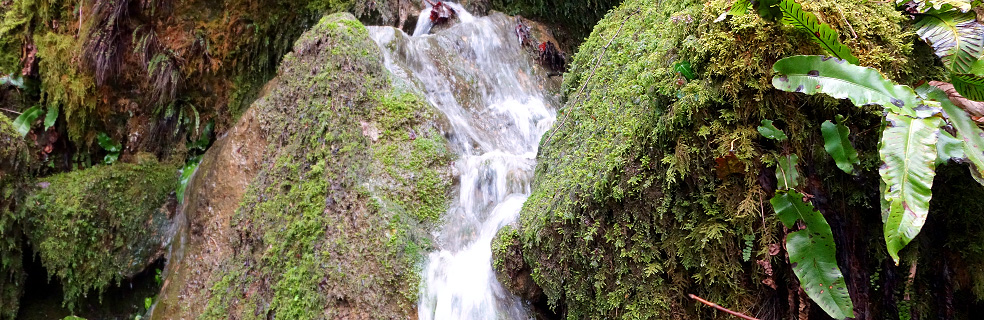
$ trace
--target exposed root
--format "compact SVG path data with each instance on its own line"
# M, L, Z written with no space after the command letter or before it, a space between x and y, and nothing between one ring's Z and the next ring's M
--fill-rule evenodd
M721 306L703 299L693 294L688 294L689 297L702 303L718 310L746 320L759 320L759 319L736 312L725 308Z

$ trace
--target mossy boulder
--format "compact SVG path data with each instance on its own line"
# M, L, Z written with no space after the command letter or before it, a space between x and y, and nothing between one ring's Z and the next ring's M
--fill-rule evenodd
M91 293L98 294L105 289L137 274L162 256L173 232L171 227L175 204L174 190L177 186L178 174L175 166L157 162L152 156L137 163L121 163L100 166L55 175L39 179L36 188L26 199L21 209L25 235L51 277L61 282L67 304L71 309L78 299Z
M732 1L686 1L627 0L605 17L578 51L565 78L566 103L555 127L542 138L532 197L525 204L517 229L504 229L494 244L496 267L509 288L521 288L513 277L528 269L551 307L569 319L708 319L729 317L688 299L690 292L736 311L763 318L798 318L801 311L823 319L823 312L801 295L782 248L784 230L767 203L775 189L775 153L798 153L807 191L830 223L837 243L838 258L856 307L857 319L893 318L908 313L930 317L947 314L967 317L984 296L969 289L981 287L979 251L984 235L976 223L954 227L951 219L969 219L967 210L935 202L929 223L950 232L924 231L909 248L902 266L894 266L884 248L879 208L877 139L881 121L881 106L856 107L845 101L776 91L771 85L772 65L777 59L794 54L824 54L804 33L750 14L713 23ZM843 1L817 0L798 2L835 28L863 65L874 68L903 85L942 77L941 66L927 46L913 36L910 19L890 5L858 0ZM862 158L862 172L852 176L839 171L824 150L818 124L844 114ZM773 120L791 136L788 150L760 137L756 128L764 118ZM982 188L963 177L957 197L973 198ZM674 64L689 62L697 78L689 80L674 72ZM737 173L715 163L734 152ZM912 264L918 264L913 285L906 283ZM966 167L948 164L966 177ZM523 267L515 257L521 251Z
M381 53L364 26L349 13L326 16L296 42L262 97L250 108L229 136L210 151L189 188L187 214L192 237L183 261L168 267L168 281L152 317L217 319L240 318L312 319L335 318L411 318L415 313L420 268L424 253L432 247L430 232L448 206L453 156L441 129L447 121L417 93L393 86ZM246 184L245 193L206 191L213 186ZM214 175L226 171L225 165L241 168L243 175L230 179Z
M12 319L16 317L25 278L22 265L23 253L22 230L20 224L21 216L16 209L22 201L25 194L25 182L30 171L31 158L24 140L13 128L11 120L5 116L0 116L0 319Z

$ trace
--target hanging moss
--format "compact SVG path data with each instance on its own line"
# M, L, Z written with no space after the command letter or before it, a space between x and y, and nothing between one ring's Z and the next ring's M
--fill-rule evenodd
M770 244L781 247L783 232L767 202L776 185L769 182L775 154L790 152L800 155L808 192L831 224L837 241L839 262L845 272L859 319L880 318L895 308L895 300L871 300L882 293L870 286L870 276L885 258L878 207L877 132L880 125L881 107L854 107L833 99L778 92L771 87L772 65L779 58L795 54L823 54L822 50L798 31L751 14L713 23L732 1L680 1L628 0L603 19L578 51L565 78L566 103L556 125L542 140L533 192L522 212L518 234L498 239L522 239L516 244L496 242L499 273L528 268L552 307L570 319L596 318L659 319L709 319L727 316L697 305L686 296L691 292L729 308L757 317L795 317L797 305L789 305L787 284L796 287L783 254L769 255ZM902 84L939 77L943 73L932 54L911 35L910 22L890 5L855 1L799 1L840 32L842 40L866 66L873 67ZM853 178L839 171L824 151L818 124L839 114L848 116L856 147L862 151L863 172ZM791 136L790 149L784 149L760 137L756 129L762 119L772 119ZM718 179L714 160L733 151L745 170ZM690 62L697 78L689 81L672 70L677 62ZM516 266L507 253L521 249L527 267ZM883 287L902 280L882 278ZM748 262L741 255L746 249L752 253ZM764 282L779 284L775 289Z
M366 30L351 14L336 14L325 17L294 44L293 51L285 57L270 93L252 106L269 142L257 177L252 181L232 222L232 257L221 263L216 274L209 275L208 304L200 318L208 319L242 318L247 319L410 318L414 313L422 254L431 247L429 231L447 207L452 156L437 125L441 118L418 94L394 88L382 63L382 56Z
M23 257L22 240L23 236L20 224L22 217L15 209L22 201L26 189L25 182L27 178L24 172L29 172L30 157L23 139L14 131L10 119L5 116L0 115L0 319L12 319L16 317L20 299L24 289L23 285L26 277L22 265Z
M522 15L527 18L540 22L554 25L556 35L562 43L574 45L580 44L590 33L597 22L607 14L609 10L621 3L621 0L599 0L577 1L545 0L490 0L492 8L499 10L511 15Z
M173 208L173 192L177 185L178 174L174 166L159 163L150 158L137 164L122 163L59 174L39 179L37 190L27 198L22 209L27 236L50 276L60 281L65 294L64 301L71 310L79 298L94 292L98 294L109 286L138 273L160 256Z

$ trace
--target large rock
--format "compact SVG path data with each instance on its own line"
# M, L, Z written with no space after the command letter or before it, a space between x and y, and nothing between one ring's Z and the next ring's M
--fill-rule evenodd
M325 17L294 44L294 51L286 56L277 76L235 127L209 151L190 186L185 211L190 228L184 252L175 252L167 275L161 297L153 313L153 318L193 318L216 319L264 317L290 319L335 318L413 318L422 254L431 247L430 230L446 208L449 195L452 156L441 130L442 116L417 94L391 86L390 76L382 64L382 56L363 26L349 14L338 14Z
M676 1L628 0L602 20L575 56L565 80L567 102L556 125L542 140L533 192L524 207L517 230L506 228L494 244L496 267L508 287L525 296L538 292L529 286L526 274L542 289L550 306L567 318L704 319L727 317L686 297L691 292L732 309L765 319L798 318L801 305L823 319L820 308L801 298L782 249L783 230L767 202L775 188L773 155L783 148L760 137L756 129L762 119L773 119L792 136L787 151L799 154L808 193L834 229L839 264L846 275L858 319L892 318L905 308L926 318L949 314L968 317L981 306L983 229L970 212L981 205L941 205L937 198L925 230L909 247L919 251L898 268L885 255L879 208L877 143L881 112L878 106L857 108L844 101L776 91L771 85L772 65L779 58L795 54L823 54L805 34L751 14L713 23L732 1ZM910 20L892 6L864 1L798 1L836 29L864 66L874 67L901 84L941 76L941 68L929 48L911 36ZM839 171L825 152L818 125L838 114L845 115L862 156L863 171L854 177ZM959 165L952 165L962 174L939 176L957 184L945 187L955 199L976 199L982 190ZM715 160L733 152L739 165L735 175L715 168ZM687 81L673 71L677 62L690 62L697 79ZM906 284L913 257L919 257L913 285Z
M134 164L126 163L103 165L42 178L38 180L36 188L25 200L21 209L25 235L51 276L61 282L66 303L71 309L79 299L93 291L98 294L105 289L137 274L162 256L173 231L171 227L176 201L173 193L177 187L178 173L175 166L157 162L151 155Z

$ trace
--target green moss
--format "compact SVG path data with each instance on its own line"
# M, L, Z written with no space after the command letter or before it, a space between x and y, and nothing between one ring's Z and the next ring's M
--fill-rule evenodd
M599 20L610 10L622 1L616 0L577 1L543 0L491 0L492 7L511 15L522 15L527 18L557 26L558 37L561 42L577 45L586 38Z
M19 134L14 131L10 119L5 116L0 116L0 319L12 319L16 317L26 275L23 270L22 261L23 250L21 221L24 217L15 210L22 202L26 188L31 162L27 147Z
M756 234L751 259L770 261L778 269L786 267L784 259L768 256L768 245L781 243L782 232L766 204L768 183L759 183L758 175L773 163L774 154L791 151L800 155L813 188L836 210L824 211L836 216L835 233L852 239L843 257L867 256L878 247L879 232L863 233L843 226L862 225L880 226L878 217L876 135L857 136L856 142L867 170L855 179L839 173L823 150L816 124L842 114L849 117L853 132L875 131L880 125L880 107L857 108L835 100L778 92L771 87L771 66L778 58L795 54L819 54L823 51L797 30L763 20L752 14L718 23L712 22L732 1L678 1L628 0L602 20L574 57L565 80L566 104L555 127L542 140L533 193L524 206L519 227L525 260L555 310L566 310L566 318L625 318L629 319L716 318L708 309L680 308L692 305L685 293L694 293L741 312L763 304L774 290L761 283L769 278L758 264L743 261L744 235ZM805 8L833 25L863 65L875 67L902 84L941 76L937 63L914 58L914 37L906 29L909 21L889 5L872 5L864 1L801 1ZM784 150L760 137L755 129L762 119L774 119L791 137L790 149ZM714 160L733 151L745 167L745 173L717 179ZM680 82L672 67L679 60L691 63L698 79ZM878 263L866 259L855 273L864 275ZM851 179L876 182L858 184Z
M93 291L99 293L108 286L137 273L159 256L168 218L166 203L177 185L178 174L175 167L158 163L153 159L137 164L123 163L60 174L40 179L38 190L28 197L23 208L27 236L50 275L61 281L65 294L65 302L71 309L79 298Z
M419 280L418 269L426 249L431 246L428 231L447 208L451 156L445 140L436 127L438 113L415 94L395 90L381 62L382 56L364 28L352 15L338 14L328 16L298 39L278 72L277 84L266 97L254 104L262 129L270 135L263 168L251 184L232 223L238 239L233 244L235 257L223 263L221 274L213 276L208 306L202 317L208 319L235 317L249 319L271 317L281 319L335 318L360 315L378 318L407 318L413 313Z

